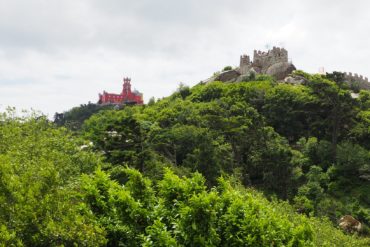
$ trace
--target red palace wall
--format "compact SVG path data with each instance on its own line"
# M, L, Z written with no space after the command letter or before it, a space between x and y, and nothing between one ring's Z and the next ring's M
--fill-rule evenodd
M141 93L134 91L133 93L131 90L131 79L129 78L124 78L123 81L124 81L123 88L121 94L116 94L108 93L104 90L103 94L99 94L99 104L139 104L139 105L143 104L143 97Z

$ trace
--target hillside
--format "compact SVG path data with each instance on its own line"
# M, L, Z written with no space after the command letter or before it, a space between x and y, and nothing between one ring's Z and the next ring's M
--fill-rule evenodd
M339 74L311 75L297 71L294 76L302 78L302 84L279 83L270 77L261 75L248 81L234 83L212 82L189 87L181 85L172 96L141 106L128 106L121 109L102 108L89 105L74 108L55 124L38 115L22 118L10 111L0 116L0 243L4 246L267 246L369 246L370 200L370 92L362 89L357 96ZM337 220L344 215L351 215L362 223L363 229L358 233L346 233L338 228Z
M91 117L84 125L81 134L94 143L94 149L103 152L107 161L114 165L125 164L132 166L151 176L157 176L159 166L171 166L181 175L197 171L203 174L209 187L213 186L220 175L225 174L238 176L244 186L251 186L262 191L268 196L276 196L281 199L290 201L297 210L308 215L327 216L335 225L341 216L349 214L360 220L364 225L369 225L370 186L369 119L370 91L363 90L355 95L343 81L340 73L329 74L326 76L306 74L297 70L293 76L303 79L301 84L276 83L272 78L263 75L251 82L229 83L215 82L198 85L192 88L181 86L178 91L169 97L143 107L129 107L119 111L103 111Z

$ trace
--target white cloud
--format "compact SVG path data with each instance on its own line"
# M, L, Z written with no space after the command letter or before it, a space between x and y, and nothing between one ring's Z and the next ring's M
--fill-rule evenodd
M76 105L97 100L97 94L103 90L117 92L121 91L121 77L126 76L132 77L133 86L144 93L145 98L166 96L175 90L180 82L193 85L226 65L237 65L240 53L252 53L253 49L264 49L268 46L279 45L288 49L290 57L298 68L311 72L317 72L318 67L324 66L328 70L352 71L367 76L369 71L367 59L370 53L369 43L370 37L366 32L370 26L370 18L367 12L370 4L365 1L321 1L287 1L250 1L236 0L228 1L194 0L182 1L160 0L156 1L98 0L61 1L53 0L0 0L0 106L12 105L22 108L33 108L38 109L52 116L54 112L66 110Z

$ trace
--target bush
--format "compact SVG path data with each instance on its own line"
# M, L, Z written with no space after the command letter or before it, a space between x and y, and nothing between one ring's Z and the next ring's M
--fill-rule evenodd
M232 70L232 66L225 66L222 71L227 71Z

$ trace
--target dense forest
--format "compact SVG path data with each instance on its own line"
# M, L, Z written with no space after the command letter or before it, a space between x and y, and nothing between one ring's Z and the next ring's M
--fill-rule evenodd
M182 84L171 96L161 99L151 99L147 105L122 107L102 106L92 104L82 105L62 114L57 114L53 123L40 114L31 113L27 116L18 116L12 108L0 115L0 244L4 246L370 246L370 91L355 90L345 83L343 74L311 75L297 70L294 75L303 78L301 85L276 82L272 77L261 75L239 83L212 82L207 84L201 83L191 88ZM349 214L362 223L362 230L357 232L345 231L338 227L338 219Z

